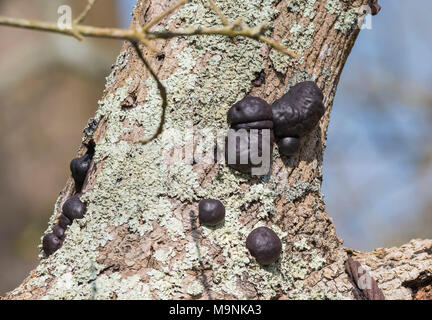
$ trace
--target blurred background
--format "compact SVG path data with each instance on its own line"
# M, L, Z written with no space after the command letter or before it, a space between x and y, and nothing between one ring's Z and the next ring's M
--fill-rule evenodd
M325 157L323 190L329 214L333 217L340 237L344 239L346 246L362 250L370 250L379 246L401 245L413 238L432 238L432 69L431 0L380 0L383 10L372 21L372 29L362 31L344 69L334 104ZM111 66L120 50L121 41L86 39L81 43L66 37L31 31L0 27L0 283L0 296L17 286L37 263L38 245L53 209L54 203L69 174L69 162L74 156L80 143L83 129L95 111ZM57 21L57 8L64 3L70 5L74 13L81 12L87 0L0 0L0 15ZM86 20L89 25L127 27L135 0L100 0Z

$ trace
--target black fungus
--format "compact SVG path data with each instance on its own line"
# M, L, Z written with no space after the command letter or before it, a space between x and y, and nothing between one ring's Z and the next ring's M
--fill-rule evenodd
M91 159L89 154L85 154L85 155L79 158L74 158L70 163L70 168L72 175L73 178L77 186L77 190L80 190L82 185L83 185L85 179L89 168Z
M83 218L86 211L86 206L80 199L81 194L76 194L70 198L63 204L62 211L63 215L64 215L71 221L75 220L76 219L81 219Z
M269 149L269 155L268 163L270 163L274 139L273 131L272 110L271 106L265 101L257 97L247 96L232 106L227 113L227 120L231 127L225 139L225 158L227 165L236 170L243 173L251 173L252 168L260 168L264 165L261 160L263 156L264 146ZM265 130L269 130L265 134ZM262 139L265 137L269 139Z
M45 255L50 255L60 248L61 246L61 241L57 236L52 233L49 233L44 236L42 243L43 251L47 254Z
M284 155L289 156L295 155L300 147L299 138L313 130L319 122L325 111L322 92L314 82L310 81L306 81L295 85L283 96L275 101L272 106L273 116L274 132L279 148L279 152Z
M269 228L265 227L258 227L251 232L247 238L246 243L246 247L250 252L252 256L256 259L259 264L264 265L268 265L277 261L281 253L282 249L282 245L281 241L274 231Z
M212 226L216 225L223 221L225 217L225 208L223 204L219 200L211 199L204 199L199 202L199 220L201 224Z
M321 118L324 114L325 110L323 103L323 96L322 92L315 83L316 82L308 81L296 84L283 96L275 101L272 106L273 115L274 131L276 137L299 137L303 136L312 130L318 123Z
M272 120L272 110L270 106L262 99L258 97L247 96L241 100L233 105L229 110L227 114L227 119L228 123L232 125L240 123L252 122L259 121L268 120Z
M63 214L61 214L58 220L58 225L64 229L65 229L70 225L72 224L72 221L67 217Z
M299 138L295 137L284 137L277 142L279 150L280 153L286 156L291 156L295 155L298 151L300 146L300 142Z
M53 230L53 234L59 238L61 240L63 240L65 236L65 228L62 227L58 224L54 226L52 232Z

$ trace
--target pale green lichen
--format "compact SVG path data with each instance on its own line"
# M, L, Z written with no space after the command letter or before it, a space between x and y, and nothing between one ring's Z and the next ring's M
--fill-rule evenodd
M103 299L103 300L116 298L120 300L147 300L152 299L152 295L147 284L142 281L139 275L134 275L123 279L118 273L114 273L108 276L104 274L96 279L94 286L94 293L93 298L99 300Z
M348 298L337 292L336 292L329 290L322 290L306 288L297 288L290 293L290 299L299 300L347 300Z
M344 11L340 0L327 0L326 9L330 14L334 14L338 16L337 20L334 26L335 29L345 34L348 34L353 31L355 27L359 20L358 14L359 12L359 8L353 8L347 11Z
M327 0L326 5L326 10L331 14L340 14L342 10L341 0Z
M316 250L313 250L312 253L312 257L310 262L309 263L309 267L313 269L314 270L318 270L325 264L326 260L326 259L322 257L317 254Z
M115 64L112 65L112 71L106 79L105 90L111 87L115 80L117 75L120 71L124 69L128 62L129 58L129 57L126 51L122 51L119 55L116 60Z
M285 89L285 93L293 86L298 83L306 81L314 81L316 80L316 76L315 75L311 75L304 71L298 70L297 70L293 72L288 80L288 83Z
M335 29L340 31L345 34L347 34L351 33L354 29L359 20L358 19L358 8L354 8L347 11L348 12L343 12L338 18L337 22L336 22L334 27Z
M170 250L166 250L160 249L156 251L155 251L154 255L153 255L156 260L160 262L164 262L168 261L172 256L173 258L173 249L171 248L168 249Z
M187 293L191 295L192 296L196 296L200 295L203 291L203 287L200 282L195 280L187 289Z
M303 13L303 16L312 19L315 17L317 12L314 8L316 1L317 0L290 0L287 5L288 11L296 13Z
M262 184L255 184L251 186L249 192L245 196L246 205L245 208L246 209L252 205L257 202L261 203L261 205L257 211L256 216L261 219L267 218L270 215L274 214L274 200L276 195L274 186L271 186L271 183L268 184L273 188L266 187L266 186Z
M161 299L167 300L172 298L174 294L183 292L182 283L182 279L176 274L166 268L166 269L162 271L155 269L153 269L147 273L150 277L149 284L154 288L157 295Z
M294 247L300 251L309 250L312 248L307 244L307 239L303 237L298 241L294 243Z
M303 54L306 50L310 48L312 41L314 33L314 25L312 22L307 25L303 25L295 23L291 26L290 31L291 36L287 39L282 40L282 44L289 49L297 53L301 56L298 60L298 64L302 64L304 60ZM274 49L273 48L270 54L270 58L276 71L284 74L287 72L288 68L294 66L294 60L289 55L285 55Z
M316 179L313 183L303 182L297 182L293 185L285 189L285 200L288 202L292 202L301 198L302 198L309 193L314 193L312 192L321 193L321 183L319 179Z

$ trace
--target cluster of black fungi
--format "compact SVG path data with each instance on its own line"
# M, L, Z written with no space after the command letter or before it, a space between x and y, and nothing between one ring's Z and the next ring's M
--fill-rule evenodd
M235 163L226 161L228 166L237 171L244 173L250 173L253 167L261 166L261 163L255 164L251 161L251 146L253 145L261 157L264 141L262 138L264 128L270 130L270 150L272 153L274 140L276 141L280 154L286 156L293 156L298 153L300 146L300 138L311 132L318 124L325 111L322 92L313 81L305 81L292 86L289 91L271 105L262 99L258 97L247 96L232 106L227 113L227 120L232 130L229 131L226 138L225 155L226 160L235 158ZM235 148L231 151L227 144L231 134L235 140ZM245 135L235 135L236 131L241 129L247 130ZM251 135L250 129L257 129L258 135ZM240 163L240 159L248 159L247 163ZM235 152L230 159L229 155L229 152Z
M249 133L242 138L248 140L246 144L236 140L235 156L237 161L232 164L227 164L233 169L243 173L250 173L254 165L250 160L250 144L257 144L256 150L262 150L262 129L270 129L270 139L271 149L275 139L278 145L279 153L285 156L293 156L298 152L300 145L299 139L314 129L324 114L323 94L314 81L306 81L295 85L283 96L275 101L272 106L262 99L257 97L247 96L230 108L227 115L227 120L233 130L245 129ZM65 230L74 220L83 218L87 207L80 199L82 187L90 164L91 156L87 154L82 157L71 160L70 168L76 185L77 193L67 200L62 207L62 213L59 218L51 233L45 235L43 242L43 249L48 256L60 248L64 239ZM258 227L249 234L246 240L246 247L259 264L268 265L278 260L282 250L281 240L273 230L267 227ZM219 200L211 199L204 199L199 202L199 220L202 225L216 226L225 219L225 207ZM242 154L247 154L249 162L241 165L239 160ZM250 129L258 129L258 135L250 135ZM227 148L225 148L227 157Z
M83 156L72 160L70 164L70 168L72 176L75 182L75 188L77 193L73 195L66 201L64 203L62 207L62 212L58 219L57 224L53 227L52 232L45 235L42 241L42 247L45 254L49 256L60 248L65 238L65 232L68 226L76 219L82 219L86 211L86 204L80 200L82 187L84 183L90 164L91 158L91 154L87 153Z
M235 163L227 162L227 165L237 171L244 173L250 173L252 168L262 164L254 164L251 160L251 145L255 144L254 148L261 156L264 142L262 130L266 129L270 130L270 157L272 152L274 140L276 141L280 154L286 156L293 156L298 153L300 146L300 138L311 132L317 125L325 112L322 92L314 82L306 81L295 85L285 94L271 105L262 99L257 97L247 96L232 106L227 113L227 120L232 130L229 131L225 141L225 157L228 161L228 152L232 152L227 145L230 134L235 134L237 130L246 129L246 135L235 135ZM255 229L249 234L246 240L246 247L259 264L264 265L272 264L279 259L282 249L282 244L280 239L272 229L263 226ZM199 219L201 224L213 226L223 221L225 216L225 208L219 200L209 199L202 199L199 204ZM257 135L250 135L250 129L258 129ZM248 159L247 163L240 163L241 158Z

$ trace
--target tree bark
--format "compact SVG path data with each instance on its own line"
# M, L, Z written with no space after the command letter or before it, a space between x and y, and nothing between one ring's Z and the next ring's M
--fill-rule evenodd
M6 295L6 299L120 299L124 298L167 299L325 299L353 299L354 289L343 266L349 255L368 268L387 298L410 299L430 280L432 240L414 240L405 246L366 253L345 249L326 211L321 191L323 154L331 109L340 74L359 32L357 21L359 6L370 4L368 0L315 0L249 1L232 0L216 2L230 19L242 18L249 26L267 22L273 27L269 36L297 52L301 58L297 61L273 51L267 45L250 39L215 36L182 38L156 42L163 55L156 56L146 51L146 57L168 89L168 107L164 133L156 140L144 145L138 142L155 131L160 115L160 101L155 84L130 45L126 42L112 71L95 117L84 131L79 156L94 148L94 156L83 189L87 207L86 216L69 227L62 248L48 258L41 255L41 263L18 288ZM222 163L205 164L199 161L167 161L175 154L187 154L191 144L189 132L209 137L214 130L227 131L226 113L231 105L247 94L258 96L271 103L292 85L303 80L314 80L323 91L326 113L317 129L302 139L300 153L292 159L281 158L275 147L271 174L260 178L237 173ZM283 253L279 262L267 267L258 266L245 247L246 237L255 226L270 226L283 240ZM163 22L163 27L210 26L221 23L217 16L200 2L194 1ZM227 215L223 225L211 228L200 226L197 217L198 201L203 198L217 198L225 204ZM134 11L133 25L143 25L173 4L173 0L139 2ZM48 233L60 214L62 205L74 192L74 182L71 178L57 200ZM195 140L192 147L198 151L201 144Z

